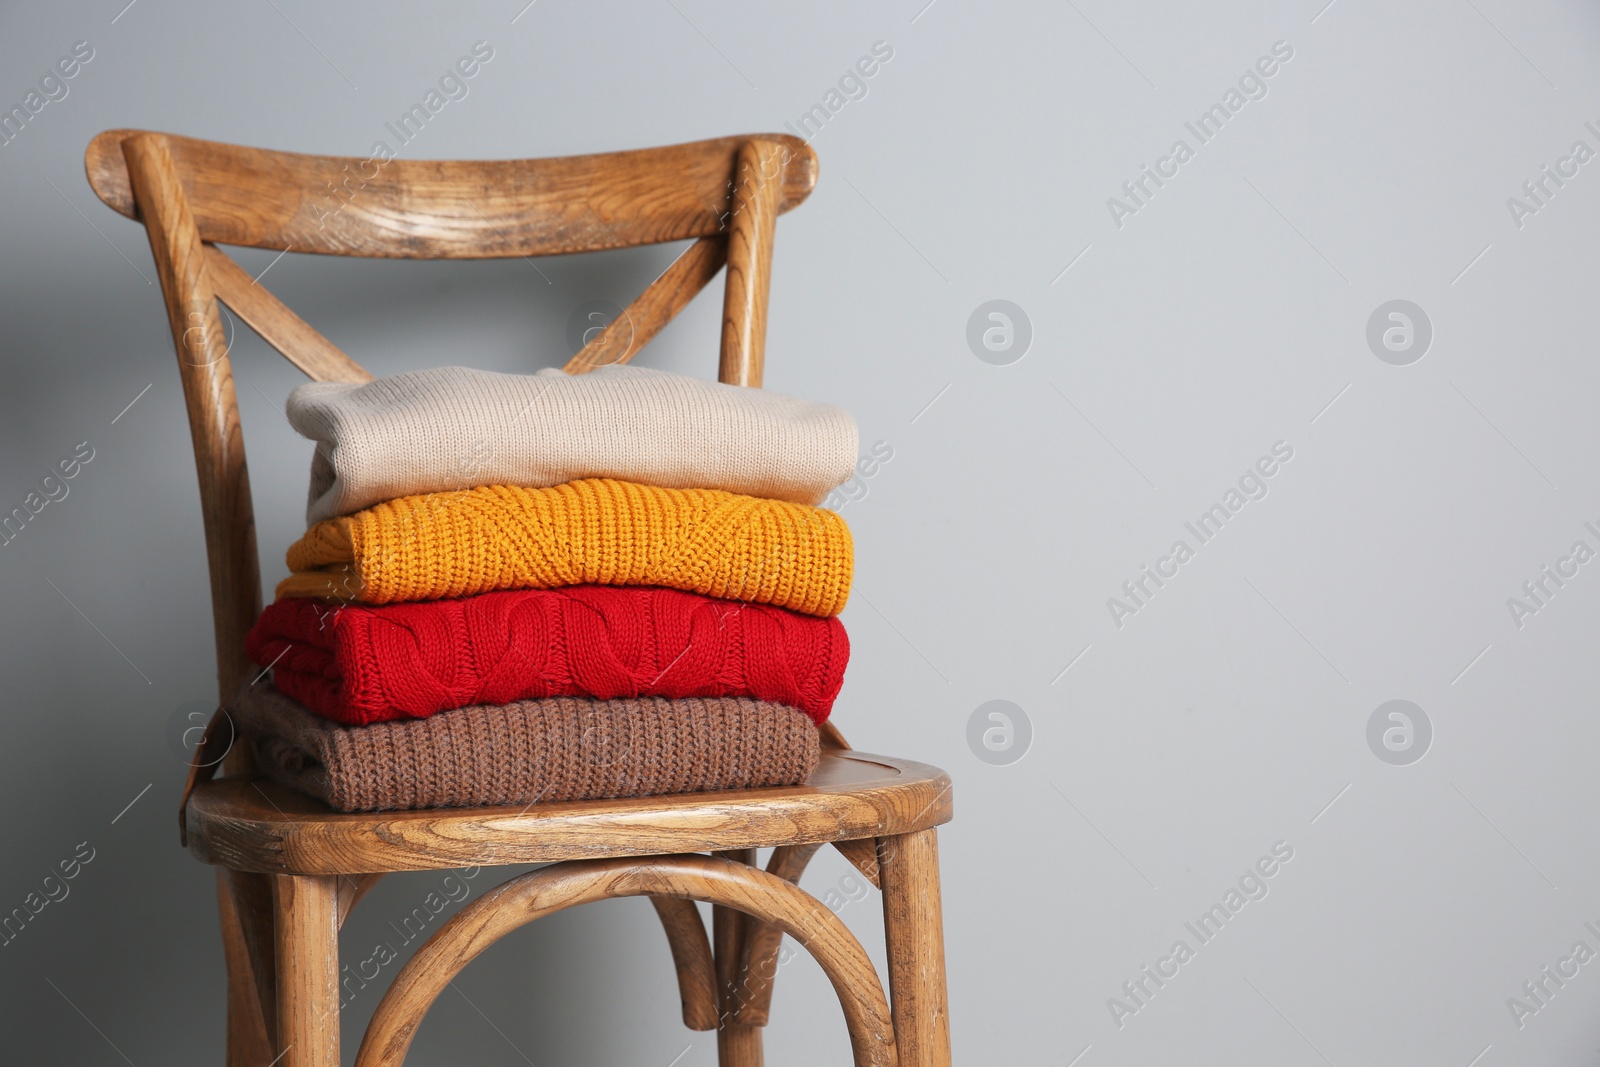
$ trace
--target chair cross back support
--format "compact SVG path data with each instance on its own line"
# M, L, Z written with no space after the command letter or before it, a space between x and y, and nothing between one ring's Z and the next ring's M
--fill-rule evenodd
M140 218L132 160L148 151L165 158L167 172L184 186L190 227L205 246L212 291L313 380L366 381L369 375L236 266L215 244L337 255L400 258L496 258L584 252L699 238L625 313L631 326L620 348L607 330L566 366L573 373L629 359L721 269L732 243L739 282L730 270L728 304L734 310L756 280L763 289L724 330L723 370L745 369L746 384L759 384L772 220L805 200L817 181L816 153L794 136L731 137L660 148L539 160L434 161L316 156L271 151L133 130L110 130L92 140L85 159L90 183L104 202L129 218ZM190 343L217 339L186 320Z
M804 787L542 806L346 815L255 778L244 745L228 753L225 778L196 787L186 806L191 853L217 867L228 989L228 1065L338 1066L340 980L337 932L350 910L385 872L555 860L538 876L516 879L440 926L381 1002L357 1065L398 1063L438 984L494 939L484 923L502 931L567 905L618 895L649 895L668 935L688 1027L716 1030L722 1067L759 1067L779 944L786 930L822 961L841 998L857 1064L945 1067L949 1062L935 827L951 818L949 777L923 764L853 753L827 723L821 767ZM550 255L686 240L694 241L624 312L626 329L605 329L565 365L570 374L628 360L726 266L718 378L724 383L760 387L775 220L808 197L818 177L815 153L795 136L764 134L597 155L478 162L359 159L276 152L137 130L108 130L92 140L85 157L90 185L111 208L145 225L168 313L195 451L210 572L220 694L225 700L253 670L242 648L263 603L247 465L219 299L315 381L365 382L373 376L266 290L218 245L365 257L457 259ZM811 855L830 842L883 891L890 974L888 1000L854 936L796 886ZM714 903L710 940L693 899ZM756 847L775 849L764 872L756 865Z

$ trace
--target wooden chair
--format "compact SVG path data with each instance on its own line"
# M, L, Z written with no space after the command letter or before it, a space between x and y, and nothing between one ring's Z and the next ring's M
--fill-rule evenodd
M339 929L351 909L384 872L550 862L477 898L435 932L395 978L372 1018L356 1061L361 1067L400 1064L423 1015L443 986L472 958L509 930L562 908L607 897L649 895L662 921L675 963L686 1026L716 1031L723 1067L759 1066L779 943L787 933L813 954L837 989L857 1065L947 1065L950 1059L935 826L951 818L950 779L933 766L853 752L827 727L820 771L803 787L494 808L347 815L253 776L243 745L229 750L221 779L192 774L183 812L189 851L216 867L228 980L228 1063L234 1067L338 1067ZM645 150L538 160L456 162L339 158L274 152L136 130L111 130L92 140L86 158L89 182L108 206L146 225L170 320L196 456L210 570L220 694L225 699L256 670L245 659L242 639L262 608L251 494L219 299L313 380L364 381L373 377L258 284L219 245L354 256L457 259L549 255L697 238L625 311L631 328L603 330L565 366L573 374L630 358L727 264L719 379L744 386L761 385L770 260L776 216L802 202L816 184L816 158L806 143L783 134L725 138ZM813 852L831 842L883 892L889 996L862 947L831 911L795 885ZM709 940L694 900L715 905ZM764 871L755 864L761 847L774 848Z

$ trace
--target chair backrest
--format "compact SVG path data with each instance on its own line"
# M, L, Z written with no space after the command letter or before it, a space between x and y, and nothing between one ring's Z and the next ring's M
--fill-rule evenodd
M227 698L249 671L242 640L262 608L252 503L229 358L217 300L221 300L286 357L315 380L366 381L373 376L282 304L216 245L223 244L335 255L440 259L514 257L583 252L696 238L696 242L565 366L572 374L627 361L727 264L719 379L732 384L760 386L775 216L803 202L816 183L816 154L799 138L778 134L731 137L651 149L561 158L472 162L329 157L270 151L144 131L111 129L92 139L85 158L90 185L110 207L145 224L169 315L196 456L210 568L220 697Z

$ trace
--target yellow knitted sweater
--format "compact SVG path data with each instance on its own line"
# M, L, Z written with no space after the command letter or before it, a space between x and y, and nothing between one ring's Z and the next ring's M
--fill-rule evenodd
M775 605L818 616L836 616L847 601L853 566L853 543L847 526L836 513L820 508L705 489L667 489L608 479L584 479L542 489L495 486L398 498L313 526L286 554L292 574L277 586L277 597L313 597L376 603L435 599L517 588L551 588L575 584L656 585L722 598Z

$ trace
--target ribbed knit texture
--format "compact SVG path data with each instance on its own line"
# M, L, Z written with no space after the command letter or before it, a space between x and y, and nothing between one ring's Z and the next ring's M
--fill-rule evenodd
M664 588L590 586L497 592L466 598L368 607L291 598L269 605L247 636L245 650L255 663L273 668L276 687L321 716L352 725L431 715L451 708L554 696L621 697L750 697L800 708L819 723L826 719L842 683L849 642L838 618L819 618L769 606L747 605Z
M836 513L823 509L705 489L676 490L607 479L583 479L543 490L501 486L400 498L312 527L286 554L292 574L277 587L277 597L309 597L375 603L438 599L513 588L550 588L580 584L664 586L726 599L776 605L819 616L836 615L846 605L853 566L853 546L848 527Z
M320 719L264 682L243 688L227 706L239 734L251 745L262 773L347 812L525 804L802 784L814 771L820 756L818 732L805 713L780 705L736 698L666 700L657 698L605 701L559 698L453 710L424 719L349 728Z
M290 393L286 414L296 430L319 443L313 457L307 525L397 497L499 484L538 488L590 477L606 477L671 488L708 488L814 505L851 475L857 456L857 430L851 415L836 406L639 367L610 366L577 376L553 368L530 376L450 367L403 373L363 384L307 383Z

